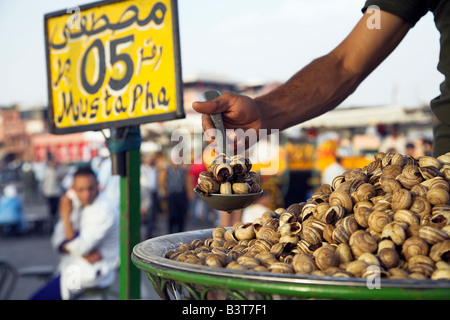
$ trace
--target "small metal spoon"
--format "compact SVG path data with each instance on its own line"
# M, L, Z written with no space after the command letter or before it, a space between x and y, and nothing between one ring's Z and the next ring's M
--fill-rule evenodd
M257 193L245 194L212 194L208 196L196 192L203 201L214 209L228 212L229 214L236 210L242 209L250 205L256 201L260 197L264 190L259 190L261 191ZM222 136L222 149L225 154L230 155L229 151L226 137L221 112L216 114L212 114L211 118L216 129L220 131ZM220 92L213 90L204 92L204 96L207 102L220 96Z

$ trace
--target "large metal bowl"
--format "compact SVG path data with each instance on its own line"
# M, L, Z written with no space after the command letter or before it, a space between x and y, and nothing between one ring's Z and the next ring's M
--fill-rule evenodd
M241 271L193 265L164 258L165 253L170 250L174 250L183 243L189 243L195 239L203 240L212 236L212 229L184 232L157 237L141 242L134 247L131 259L135 265L146 273L153 287L162 299L305 299L309 298L336 299L450 299L450 281L420 280L398 280L379 278L372 279L324 277L301 275L292 275L245 271Z

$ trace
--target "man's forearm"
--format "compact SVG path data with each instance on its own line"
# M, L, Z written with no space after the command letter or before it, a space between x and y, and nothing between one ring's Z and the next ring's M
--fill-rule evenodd
M66 240L70 240L74 238L76 234L69 217L62 219L63 221L64 230L66 238Z
M296 124L309 120L335 108L346 98L353 92L362 80L358 75L346 70L340 58L332 52L327 55L314 60L308 65L298 72L283 85L271 92L255 99L262 109L264 121L263 125L267 128L265 124L270 121L270 128L283 130Z

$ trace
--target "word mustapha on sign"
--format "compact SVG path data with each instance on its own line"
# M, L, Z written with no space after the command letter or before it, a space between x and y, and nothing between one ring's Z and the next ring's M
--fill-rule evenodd
M113 2L105 1L52 13L45 15L45 23L51 132L56 133L66 133L132 125L149 122L170 120L183 117L181 71L178 28L177 0L130 0Z

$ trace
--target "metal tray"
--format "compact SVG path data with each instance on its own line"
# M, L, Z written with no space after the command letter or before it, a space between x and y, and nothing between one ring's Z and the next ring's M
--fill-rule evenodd
M171 234L154 238L141 242L134 247L131 258L133 262L137 267L145 272L155 290L162 299L276 299L390 299L450 299L450 281L422 280L367 279L355 278L322 277L296 274L277 274L265 272L241 271L193 265L164 258L165 253L170 250L174 250L183 243L189 243L195 239L203 240L212 236L212 229L200 230Z

